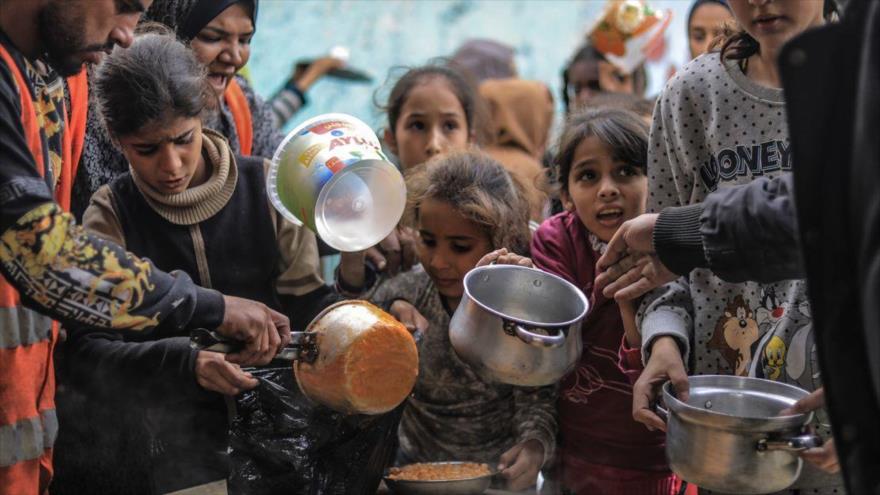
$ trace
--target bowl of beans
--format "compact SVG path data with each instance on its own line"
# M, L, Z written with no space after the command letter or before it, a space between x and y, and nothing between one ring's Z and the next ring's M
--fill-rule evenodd
M494 474L493 470L486 464L467 462L430 462L411 464L399 467L390 468L384 480L391 492L400 495L422 495L445 494L451 495L482 494L489 488Z

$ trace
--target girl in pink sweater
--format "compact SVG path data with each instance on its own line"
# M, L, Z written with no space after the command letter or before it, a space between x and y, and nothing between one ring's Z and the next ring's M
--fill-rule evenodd
M619 364L619 352L625 362L639 362L638 340L631 307L621 307L594 289L595 263L620 224L644 212L647 192L646 168L648 128L636 114L616 109L599 109L572 116L563 132L556 162L564 211L546 220L534 235L531 248L535 266L563 277L581 288L591 299L591 310L582 327L584 345L582 357L575 370L561 380L557 404L559 427L559 463L555 475L566 493L668 495L677 492L679 481L670 471L665 459L663 432L651 432L631 418L632 391L630 378ZM629 345L620 349L626 332Z

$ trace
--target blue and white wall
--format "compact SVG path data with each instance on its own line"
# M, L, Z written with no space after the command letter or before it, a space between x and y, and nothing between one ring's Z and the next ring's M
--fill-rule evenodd
M258 91L265 96L271 95L287 78L295 60L325 55L334 45L343 45L351 49L350 65L368 70L375 79L372 84L355 84L325 79L318 82L309 93L311 103L296 116L290 126L311 116L333 111L352 113L376 128L384 125L383 118L372 102L374 93L387 94L391 86L385 83L390 67L421 65L433 57L450 55L464 40L476 37L497 39L516 48L516 65L523 78L540 80L550 85L558 102L561 71L567 60L584 38L586 29L603 8L604 0L571 1L566 0L262 0L250 64L251 76ZM657 8L673 10L673 20L667 31L667 48L665 60L649 66L649 94L654 95L661 89L670 65L681 66L686 58L687 47L684 23L690 0L652 0L651 4Z

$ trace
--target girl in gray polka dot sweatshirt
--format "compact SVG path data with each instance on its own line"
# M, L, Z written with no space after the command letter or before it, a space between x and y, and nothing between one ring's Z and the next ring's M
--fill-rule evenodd
M670 80L657 102L650 138L648 167L649 181L648 211L657 212L668 206L680 206L699 202L717 188L747 183L758 177L775 177L793 169L783 90L758 84L746 75L749 57L733 61L716 52L704 55L692 61ZM673 336L680 345L689 374L731 374L764 378L788 383L811 391L821 386L810 308L804 280L789 280L772 284L746 283L726 283L705 269L695 269L690 274L652 292L643 300L637 317L643 340L643 357L647 363L652 345L659 336ZM792 489L806 490L798 493L843 493L842 480L806 464L803 473ZM827 414L817 414L820 435L828 439Z

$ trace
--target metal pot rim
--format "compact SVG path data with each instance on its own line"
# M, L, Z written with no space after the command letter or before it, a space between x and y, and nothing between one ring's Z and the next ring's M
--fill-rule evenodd
M589 302L583 292L573 284L563 278L556 275L539 269L520 266L518 265L487 265L472 269L465 276L463 280L464 295L475 304L486 311L504 320L510 321L527 326L541 328L551 328L568 327L581 321L585 316L589 309ZM471 295L470 288L468 283L471 278L485 272L494 270L507 270L537 272L544 276L554 279L573 290L583 305L583 311L576 317L567 321L547 323L548 322L537 322L513 317L499 312L487 306Z
M693 406L678 399L672 392L672 382L666 382L662 387L664 402L669 411L678 416L682 421L731 430L753 432L769 432L782 431L801 428L812 420L813 413L802 413L793 415L768 417L754 416L736 416L725 413ZM721 375L700 375L687 377L692 385L699 385L699 382L713 380L722 382L717 387L724 388L724 382L738 383L745 379L765 382L772 387L787 389L806 394L804 390L788 384L758 378ZM735 391L736 387L731 387L731 391Z

